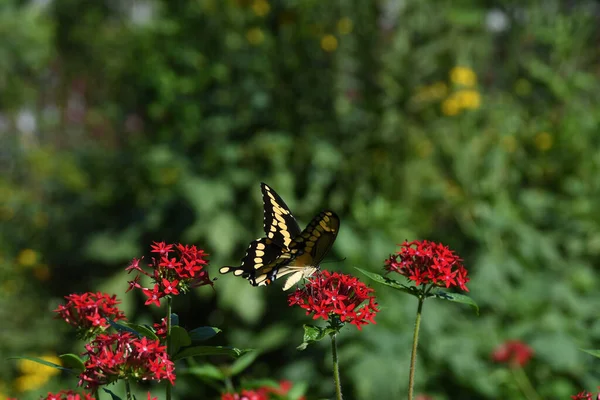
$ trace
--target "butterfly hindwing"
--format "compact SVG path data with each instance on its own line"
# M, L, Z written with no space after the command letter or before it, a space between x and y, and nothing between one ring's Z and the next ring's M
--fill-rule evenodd
M276 192L265 183L261 183L261 188L263 200L264 216L264 230L267 237L275 244L284 249L288 249L292 239L301 233L299 225L286 204Z
M218 271L222 274L224 274L232 272L235 276L241 276L251 281L252 284L256 286L256 282L254 281L255 271L262 268L266 265L268 265L278 258L281 254L282 249L267 238L260 238L251 242L244 256L241 261L241 265L237 267L224 266Z

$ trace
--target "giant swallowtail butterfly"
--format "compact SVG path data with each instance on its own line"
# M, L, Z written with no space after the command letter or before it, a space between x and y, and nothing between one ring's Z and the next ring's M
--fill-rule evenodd
M287 290L304 278L313 274L333 244L339 231L340 221L337 215L333 211L325 210L316 215L302 232L288 207L278 194L266 184L262 182L261 187L263 197L264 215L264 229L266 237L260 238L251 242L239 267L224 266L218 271L222 274L232 273L236 276L241 276L249 281L254 286L268 285L280 277L290 275L284 285L283 290Z

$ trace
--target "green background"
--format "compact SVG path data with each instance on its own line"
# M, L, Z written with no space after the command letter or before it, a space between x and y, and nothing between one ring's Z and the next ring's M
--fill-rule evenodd
M82 351L65 323L53 319L52 311L67 293L100 290L118 294L131 321L148 323L161 317L160 310L144 307L141 293L125 293L127 276L123 269L131 258L148 254L151 241L194 243L210 253L210 273L215 278L221 265L236 265L249 242L262 234L261 180L272 186L285 200L303 226L321 209L332 208L342 217L341 231L324 268L357 275L355 267L380 272L385 258L404 240L426 239L445 243L462 257L470 275L470 294L482 309L478 317L468 307L434 300L425 303L417 371L417 392L437 399L522 399L509 368L491 362L490 353L507 339L519 339L532 346L536 355L524 370L542 399L560 399L600 384L597 360L578 349L599 347L600 165L600 10L596 1L318 1L308 0L88 1L72 0L32 1L4 0L0 6L0 319L0 353L1 357ZM233 276L219 276L213 290L205 287L174 302L184 328L210 324L224 330L209 343L263 350L241 377L287 379L308 385L307 399L333 398L328 342L324 341L298 353L303 324L312 322L299 308L289 308L279 284L259 289ZM405 396L416 300L374 283L381 310L372 326L344 329L338 342L345 399L393 399ZM178 365L177 399L216 398L219 392L193 374L184 374L185 363ZM21 373L14 360L0 363L0 392L9 395ZM14 394L25 400L75 384L73 379L55 377L40 389ZM221 358L195 359L223 367L232 361Z

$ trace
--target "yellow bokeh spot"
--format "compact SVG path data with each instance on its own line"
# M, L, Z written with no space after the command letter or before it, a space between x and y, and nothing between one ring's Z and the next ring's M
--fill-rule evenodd
M47 265L43 264L40 264L35 267L33 271L33 274L36 279L40 281L47 281L50 277L51 276L50 269Z
M37 252L31 249L24 249L18 254L17 258L17 262L20 266L27 267L31 267L37 264L39 260L39 256Z
M332 52L336 50L338 46L338 41L337 39L334 35L328 34L324 36L323 36L321 40L321 46L324 51L328 52Z
M460 105L458 101L455 97L451 97L446 99L442 102L441 108L443 114L449 116L453 116L457 115L460 111Z
M553 137L547 132L539 132L535 137L535 144L539 151L546 151L550 149L553 145Z
M264 41L265 36L263 32L260 28L252 28L247 31L246 36L246 37L248 41L251 45L258 45Z
M514 89L516 94L520 96L526 96L532 93L532 86L531 82L525 79L521 78L516 81Z
M269 3L265 0L255 0L252 5L252 9L256 15L261 17L266 16L269 12L271 7L270 7Z
M19 360L17 366L22 375L14 381L15 389L20 392L36 390L42 387L54 376L60 373L58 369L41 364L33 361L25 360ZM44 355L39 357L44 360L61 366L61 359L53 355Z
M454 67L450 72L450 78L453 83L471 87L476 85L477 79L476 75L472 69L465 67Z
M416 147L416 151L419 157L422 158L426 158L430 156L433 151L433 146L430 140L423 140L418 143Z
M347 17L343 17L338 21L337 26L338 32L343 35L345 35L351 33L353 29L353 23L351 19Z
M517 141L515 137L511 135L506 135L508 136L503 136L501 140L501 144L502 148L509 153L513 153L517 148Z
M458 102L458 103L461 108L474 109L479 108L481 103L481 98L479 92L475 90L461 90L456 93L455 96Z
M448 87L445 82L440 82L433 83L430 87L429 85L429 90L431 97L438 99L442 98L447 95L448 91Z

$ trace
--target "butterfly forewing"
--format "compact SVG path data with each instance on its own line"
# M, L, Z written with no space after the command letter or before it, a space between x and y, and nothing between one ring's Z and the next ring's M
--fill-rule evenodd
M263 200L264 212L264 229L266 236L276 244L284 249L288 249L292 239L301 233L300 227L286 204L276 192L265 183L261 183L261 188Z

